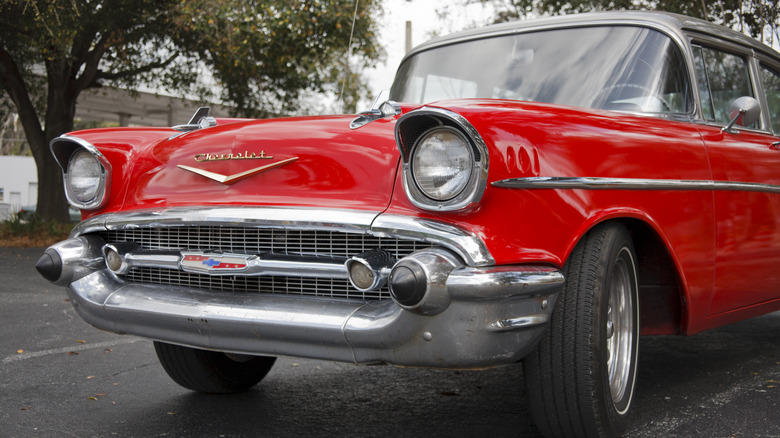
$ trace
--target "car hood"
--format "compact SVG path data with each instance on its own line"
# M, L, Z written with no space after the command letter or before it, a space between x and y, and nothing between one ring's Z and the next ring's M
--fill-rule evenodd
M354 117L334 116L232 122L177 135L176 131L155 129L147 132L115 130L89 131L72 134L95 145L112 162L112 201L101 212L168 207L222 205L330 207L383 211L391 199L399 158L393 135L394 119L383 120L356 130L349 129L349 123Z

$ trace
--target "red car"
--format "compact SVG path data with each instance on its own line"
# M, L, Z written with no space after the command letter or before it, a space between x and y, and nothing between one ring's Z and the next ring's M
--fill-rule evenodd
M533 418L542 434L553 436L615 436L627 426L635 389L640 335L691 334L780 309L780 54L742 34L699 20L670 14L633 12L570 16L499 25L439 38L414 49L401 64L387 102L361 115L260 120L213 119L200 110L188 124L171 128L120 128L77 132L55 139L50 147L62 167L68 199L84 216L70 238L47 249L36 267L45 278L64 287L82 318L100 329L152 338L162 366L177 383L199 392L244 391L262 380L279 355L373 364L445 368L479 368L523 362Z

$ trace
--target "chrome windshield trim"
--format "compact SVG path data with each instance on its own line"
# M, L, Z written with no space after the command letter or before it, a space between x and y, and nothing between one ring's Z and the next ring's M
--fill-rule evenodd
M199 208L190 207L140 211L125 213L112 213L87 219L76 226L71 233L71 237L100 231L139 228L211 225L239 226L262 228L338 231L392 238L422 241L446 247L460 256L468 266L487 266L495 264L495 260L480 237L465 229L449 223L403 215L383 214L379 212L336 209L303 208L243 207L215 207Z
M701 180L644 179L624 178L565 177L531 177L527 178L515 178L492 182L493 187L520 189L574 189L597 190L656 190L697 191L734 191L780 193L780 186L774 185L744 182L715 181Z

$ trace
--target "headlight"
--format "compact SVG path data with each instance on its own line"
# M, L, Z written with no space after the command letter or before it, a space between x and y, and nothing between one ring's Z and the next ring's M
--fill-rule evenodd
M412 173L414 181L423 194L436 201L444 201L452 199L462 192L470 181L473 156L470 145L460 132L448 127L437 127L422 135L414 148L411 159Z
M93 155L85 150L79 150L72 155L68 163L67 176L67 188L72 197L83 204L87 204L96 199L102 186L103 168Z
M111 166L108 161L95 146L84 140L73 136L63 135L52 140L50 147L55 159L62 169L64 186L67 199L72 206L80 209L91 210L102 208L107 203L111 182Z
M395 138L401 156L404 189L408 198L414 206L426 210L442 212L470 209L478 204L486 190L489 164L489 152L485 142L477 130L460 114L441 108L424 107L404 114L398 120L395 127Z

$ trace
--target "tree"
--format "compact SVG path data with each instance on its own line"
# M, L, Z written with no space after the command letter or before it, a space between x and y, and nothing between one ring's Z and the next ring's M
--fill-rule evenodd
M375 24L373 17L382 12L378 0L88 0L4 0L0 5L0 111L15 111L18 115L37 165L39 186L37 213L45 219L67 221L67 208L59 169L48 150L48 144L54 138L73 129L76 101L83 90L109 85L135 89L142 84L182 94L221 98L222 102L235 108L235 115L255 117L294 111L303 92L341 92L343 79L350 78L342 97L348 107L353 106L366 87L357 80L360 69L378 60L382 56L374 32ZM205 68L211 71L217 87L199 81L199 72ZM349 54L350 62L359 64L356 71L344 71Z
M491 4L496 8L496 22L512 21L535 15L554 15L611 10L654 10L678 13L703 19L727 26L750 35L770 45L780 40L778 29L780 22L780 7L777 1L759 0L722 0L716 1L694 0L523 0L465 0L466 4L476 3Z

